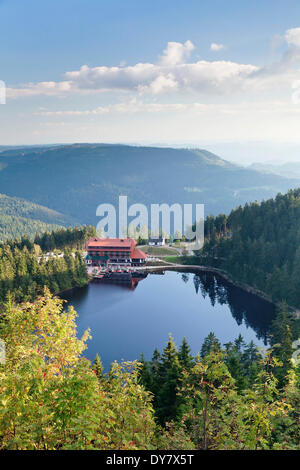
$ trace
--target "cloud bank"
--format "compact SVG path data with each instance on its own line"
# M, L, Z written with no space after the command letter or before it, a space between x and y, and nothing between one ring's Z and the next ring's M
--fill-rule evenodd
M38 95L59 95L74 92L81 93L117 91L156 95L173 92L220 93L225 93L238 87L242 88L245 81L259 69L255 65L247 64L241 64L229 61L210 61L202 60L190 63L186 61L195 47L190 40L183 43L169 42L157 64L147 63L138 63L132 66L117 66L109 67L105 66L91 67L84 65L78 70L66 72L64 81L56 82L52 81L46 82L31 83L19 88L8 88L8 96L14 98Z
M261 88L269 88L279 83L287 82L295 78L295 68L300 62L300 28L294 28L286 31L284 37L287 49L279 62L270 66L260 67L253 64L246 64L222 60L201 60L188 62L195 48L194 44L189 40L183 43L177 42L169 42L156 63L141 62L134 65L106 66L90 67L84 64L79 70L69 71L64 74L64 80L56 82L55 81L30 83L18 88L8 88L7 96L13 98L39 95L54 96L65 95L71 93L120 92L131 93L138 95L188 94L207 95L225 95L239 91L244 91ZM212 43L210 49L214 51L220 51L225 47L221 44Z

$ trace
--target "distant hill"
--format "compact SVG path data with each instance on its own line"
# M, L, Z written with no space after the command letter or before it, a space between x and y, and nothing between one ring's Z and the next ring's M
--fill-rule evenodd
M75 220L79 223L94 224L98 221L95 215L97 206L101 203L117 203L119 195L128 195L128 203L140 202L145 204L156 203L205 203L205 214L224 212L229 212L232 208L249 201L266 199L299 185L299 181L240 167L228 162L205 150L179 149L100 144L75 144L47 147L29 147L9 149L0 153L0 187L2 192L10 196L16 196L50 208Z
M37 232L51 231L69 225L74 225L74 220L48 208L27 201L23 199L0 194L0 241L6 240L10 238L19 238L23 235L27 235L29 238L33 238Z
M262 172L274 174L285 177L290 178L300 178L300 161L298 162L289 162L282 164L255 163L248 167L250 168Z

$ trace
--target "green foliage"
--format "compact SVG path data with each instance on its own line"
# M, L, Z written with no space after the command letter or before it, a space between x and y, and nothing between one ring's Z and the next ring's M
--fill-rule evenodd
M277 358L279 362L278 366L276 369L276 376L279 382L279 385L282 386L286 385L287 381L287 377L288 373L291 368L291 357L293 352L292 343L292 335L291 331L292 319L288 312L288 308L286 304L282 303L280 307L276 317L272 325L272 334L273 356Z
M38 233L55 230L67 225L74 225L74 221L70 218L61 214L58 212L23 199L0 194L0 241L4 241L13 238L20 238L25 235L32 239Z
M34 243L40 246L43 251L51 251L55 249L61 250L66 248L77 249L84 249L86 241L90 238L96 236L96 231L95 227L91 226L81 226L83 227L78 227L63 229L56 230L51 232L46 232L41 234L37 234L34 239Z
M184 424L180 424L173 422L165 424L167 425L163 428L158 428L157 436L154 442L156 448L166 450L191 450L195 449L195 445L192 440Z
M56 293L76 286L80 287L86 284L88 278L85 265L82 254L78 251L71 251L83 247L87 239L93 235L95 229L92 227L75 228L73 229L65 229L36 236L34 242L30 241L25 235L21 240L8 240L7 242L0 244L0 296L3 300L10 291L17 301L28 300L33 300L38 295L42 293L44 286L47 286L51 292ZM66 251L59 253L46 254L41 250L56 250L63 249Z
M297 448L297 431L299 434L299 413L297 408L300 398L299 377L297 384L291 362L286 377L286 388L282 390L274 373L281 364L271 351L263 356L252 342L246 345L240 335L233 343L227 343L223 349L216 337L211 333L204 341L202 349L202 359L198 356L194 359L190 354L189 347L185 339L178 352L171 336L162 355L155 349L152 361L147 362L146 381L142 368L140 372L140 382L155 395L153 403L158 422L163 425L157 436L158 445L166 449L179 448L184 444L186 448L207 449L246 449ZM182 350L189 356L188 366L182 363ZM279 429L287 434L285 439L279 438Z
M184 337L178 353L178 359L181 366L182 367L186 370L188 370L192 368L194 364L194 359L191 353L191 350L185 337Z
M103 367L102 362L99 355L97 354L94 361L93 365L95 373L97 376L100 381L103 377Z
M206 240L203 248L198 254L198 259L201 264L214 266L225 270L236 280L247 283L269 295L276 302L286 301L290 305L300 307L300 189L296 189L284 195L278 194L275 199L270 199L259 204L255 202L231 211L229 216L221 215L217 217L209 216L205 222L205 234Z
M188 344L185 339L178 351L171 335L162 355L156 349L151 362L147 362L142 355L141 363L131 362L121 364L113 363L108 374L104 374L99 355L92 364L83 357L90 331L85 332L82 338L76 338L76 313L73 308L63 309L63 302L46 291L34 303L26 302L16 305L10 297L3 308L0 326L0 336L6 343L6 362L0 366L0 449L14 450L96 449L100 450L171 449L299 449L299 425L300 379L299 368L291 368L288 373L285 387L279 391L272 369L278 367L278 361L270 353L263 357L258 355L253 344L245 345L241 337L224 349L212 348L202 357L192 358ZM240 389L227 364L229 355L234 352L249 366L259 362L259 367L249 387ZM153 388L154 395L147 388Z
M221 345L219 341L216 337L213 332L210 332L208 336L205 339L202 345L201 350L201 356L202 358L209 354L211 351L217 352L221 350Z
M90 333L86 331L81 339L76 338L75 312L72 307L63 311L63 301L53 297L47 292L33 304L14 305L11 301L4 308L5 321L1 323L0 337L5 341L7 350L6 363L0 367L0 449L20 450L25 449L51 450L56 449L152 449L152 438L155 428L149 394L137 382L138 371L136 363L114 364L108 379L100 381L91 364L81 356Z
M2 192L11 196L16 196L45 206L72 217L77 223L96 224L96 207L104 201L117 205L119 194L127 194L129 204L137 202L147 204L164 202L171 204L179 200L183 203L199 203L199 198L205 205L207 213L217 214L224 211L228 212L237 205L252 200L273 197L280 191L285 191L299 184L299 180L290 180L279 176L261 173L234 165L205 150L161 148L120 145L96 144L76 144L68 145L12 149L1 152L0 157L1 170L0 175L0 186Z
M275 449L288 450L299 450L300 432L300 367L299 365L295 368L290 370L287 377L287 383L282 393L284 397L283 400L289 408L289 414L277 417L276 424L273 435L274 447Z

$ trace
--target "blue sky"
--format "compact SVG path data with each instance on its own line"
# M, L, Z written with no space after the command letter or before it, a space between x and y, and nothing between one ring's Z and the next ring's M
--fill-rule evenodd
M178 143L269 141L274 142L298 142L300 110L297 93L300 81L300 2L289 0L238 1L228 0L187 1L128 0L118 1L84 0L0 0L0 79L7 83L6 104L0 106L0 144L20 144L85 141Z
M212 0L208 1L156 0L105 0L50 0L9 0L0 2L1 24L1 69L4 79L11 83L17 83L21 81L58 79L65 70L73 70L84 64L95 66L102 64L113 66L124 60L132 64L141 61L155 61L168 41L185 42L188 38L197 45L197 54L206 59L214 58L209 48L211 42L226 42L228 49L222 58L237 61L263 63L270 52L270 41L287 29L297 26L296 18L300 18L300 1L281 0L249 1Z

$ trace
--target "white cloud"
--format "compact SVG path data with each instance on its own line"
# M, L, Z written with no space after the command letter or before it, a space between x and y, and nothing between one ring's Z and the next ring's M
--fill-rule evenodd
M191 41L187 40L184 44L177 42L168 42L166 49L163 51L163 55L161 57L161 64L166 66L180 64L190 56L191 52L195 47Z
M293 45L297 47L300 47L300 29L299 27L297 28L293 28L286 31L285 35L285 39L289 45Z
M157 63L138 63L134 65L106 66L91 67L84 65L78 70L65 72L64 80L56 82L52 81L27 84L19 88L8 88L7 96L13 98L38 95L65 95L71 93L120 92L138 95L147 94L152 96L172 93L181 94L213 95L231 94L241 91L273 90L284 87L291 87L291 82L299 77L297 68L300 62L300 28L286 30L285 37L288 48L278 63L260 67L253 64L246 64L223 60L213 61L201 60L194 62L187 62L194 47L193 43L189 40L184 43L174 42L169 42L162 55ZM225 46L221 44L211 43L211 49L216 51Z
M175 90L180 92L193 91L200 93L221 93L236 89L237 86L242 86L244 81L255 72L258 71L258 67L250 64L240 64L228 61L206 61L202 60L194 63L184 63L169 65L142 63L122 68L118 67L100 67L90 68L86 65L81 67L80 71L66 72L66 77L71 84L71 89L74 91L90 90L101 91L125 91L156 94L169 92Z
M104 106L99 106L95 108L83 110L67 110L53 111L41 110L35 115L47 117L62 117L66 116L73 117L80 117L113 114L120 114L157 113L168 113L172 112L183 113L187 112L196 114L213 113L228 115L239 115L249 112L263 114L271 114L273 113L291 115L300 115L300 106L291 106L291 102L277 100L273 100L261 102L254 102L248 101L231 104L225 103L207 104L199 102L185 103L151 103L135 98L129 100Z
M219 51L225 48L225 46L223 44L211 43L210 48L213 51Z
M233 104L224 103L208 104L198 102L186 103L150 103L136 98L129 100L104 106L99 106L95 108L83 110L69 110L53 111L41 110L35 114L41 116L51 117L72 116L72 117L83 116L104 115L109 113L116 114L158 113L165 112L185 112L204 113L211 112L219 114L229 114L239 116L241 113L254 112L262 114L265 113L269 114L274 113L282 114L299 115L300 111L300 106L293 106L290 101L272 100L260 102L256 102L246 101Z
M65 93L71 91L72 87L72 83L68 81L55 82L53 81L49 81L47 82L29 83L25 85L21 88L12 88L8 87L6 91L9 98L17 98L25 96L46 95L50 96L54 96Z
M208 108L206 106L199 103L188 104L174 103L150 103L134 98L130 100L105 106L101 106L88 110L74 110L50 111L42 110L36 114L40 116L52 116L56 117L65 116L82 116L103 115L109 113L124 114L149 113L183 111L190 109L203 110Z
M47 82L31 83L19 88L9 88L8 97L15 98L24 96L45 95L57 95L66 94L71 92L76 93L106 92L110 91L133 92L141 94L145 93L154 95L171 92L224 93L242 86L247 77L259 69L255 66L250 64L240 64L228 61L201 61L189 63L186 61L194 47L191 41L186 41L185 43L169 42L158 64L146 63L138 63L131 66L127 65L109 67L105 66L91 67L84 65L78 70L66 72L64 81L58 82Z
M178 88L179 84L174 77L175 76L171 73L170 73L166 75L160 75L156 78L148 85L142 85L138 86L138 90L142 95L143 93L158 94L163 93L169 91L174 91Z
M77 71L67 72L65 75L68 80L60 82L49 82L31 83L21 88L9 88L8 97L15 98L23 96L44 95L58 95L71 92L83 93L117 91L128 92L149 93L154 95L164 93L178 91L182 93L186 92L209 93L226 93L242 87L246 79L259 69L255 66L250 64L240 64L228 61L203 61L191 63L185 63L167 66L158 64L139 63L133 66L123 67L99 67L91 68L85 65Z

